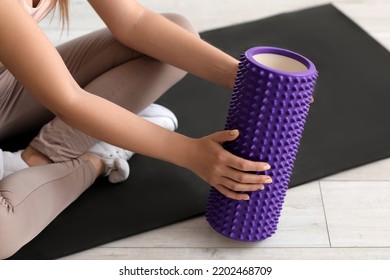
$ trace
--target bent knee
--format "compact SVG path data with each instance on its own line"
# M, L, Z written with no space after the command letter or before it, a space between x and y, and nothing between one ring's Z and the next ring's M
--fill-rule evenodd
M19 234L19 233L14 230L12 223L6 216L3 210L5 209L0 204L0 260L5 259L10 257L14 254L19 250L21 246L18 246L17 241Z
M174 13L163 13L162 15L171 21L185 29L190 32L198 36L199 36L199 34L198 32L188 19L184 16L180 14Z
M12 256L16 251L16 249L13 249L12 247L13 241L12 243L11 236L13 236L9 234L1 228L7 225L3 225L2 221L0 219L0 260L6 259Z

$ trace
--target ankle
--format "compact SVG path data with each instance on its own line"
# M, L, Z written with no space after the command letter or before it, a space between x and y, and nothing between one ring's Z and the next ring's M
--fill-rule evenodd
M94 167L96 172L98 175L102 175L104 173L105 169L104 163L103 162L101 158L95 154L88 152L84 154L81 157L86 160L91 162Z
M52 163L52 161L47 157L30 146L28 146L21 154L21 156L24 161L27 165L31 167L34 166L44 165Z

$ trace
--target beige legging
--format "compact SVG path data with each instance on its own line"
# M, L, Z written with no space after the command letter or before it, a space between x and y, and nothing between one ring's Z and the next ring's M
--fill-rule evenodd
M28 168L15 173L0 181L0 260L11 256L43 230L48 224L94 182L97 175L92 163L80 157L85 152L94 144L96 140L68 126L56 117L48 123L54 116L40 105L8 71L3 69L0 73L0 138L9 137L32 127L41 127L46 124L31 144L35 148L52 159L55 163L43 166ZM185 75L183 71L132 50L118 42L106 28L63 44L57 48L70 71L79 85L88 91L103 97L135 113L139 112L158 98ZM194 33L192 26L181 15L165 14L168 19Z

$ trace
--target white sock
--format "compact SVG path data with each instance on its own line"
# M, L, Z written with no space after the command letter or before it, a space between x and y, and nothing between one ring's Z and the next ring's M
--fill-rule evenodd
M29 167L24 161L21 157L22 150L15 152L9 152L0 150L0 179L1 179L15 172Z

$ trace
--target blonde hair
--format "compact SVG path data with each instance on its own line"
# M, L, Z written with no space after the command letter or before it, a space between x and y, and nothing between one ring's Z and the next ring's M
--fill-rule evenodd
M59 8L60 17L63 28L66 24L67 27L69 27L69 0L56 0L56 4Z

